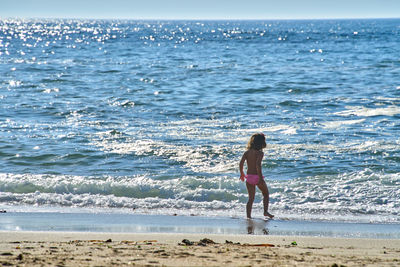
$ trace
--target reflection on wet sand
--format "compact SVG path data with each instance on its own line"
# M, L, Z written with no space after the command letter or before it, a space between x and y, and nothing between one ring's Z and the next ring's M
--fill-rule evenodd
M264 219L247 219L247 233L250 234L260 234L267 235L269 234L269 230L267 226L269 221L270 220Z

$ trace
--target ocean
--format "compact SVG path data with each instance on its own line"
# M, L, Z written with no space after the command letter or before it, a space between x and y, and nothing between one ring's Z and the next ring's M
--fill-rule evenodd
M21 212L43 211L58 212L73 211L161 215L199 215L207 217L245 217L246 187L239 179L238 164L250 135L262 131L267 137L267 147L264 151L263 170L270 193L270 212L283 220L400 224L400 19L334 20L210 21L152 21L37 19L2 19L0 27L0 209ZM253 211L254 217L262 217L262 198L258 190Z

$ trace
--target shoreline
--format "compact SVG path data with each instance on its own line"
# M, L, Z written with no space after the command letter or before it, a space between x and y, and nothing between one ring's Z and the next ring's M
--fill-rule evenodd
M221 217L185 216L110 213L71 213L49 212L9 212L0 214L0 265L9 266L131 266L285 266L394 266L400 265L400 236L398 224L380 224L324 222L289 220L270 220Z
M149 233L196 234L252 235L257 236L300 236L323 237L380 239L400 239L399 224L354 223L344 222L287 220L281 219L265 220L261 218L251 219L232 217L219 217L158 215L110 213L71 213L49 212L9 212L0 214L0 231L29 232L86 232L99 233L104 232L108 233L145 234Z
M331 238L327 237L281 236L206 234L172 233L107 233L71 232L24 232L0 231L0 264L38 266L36 265L69 266L130 266L135 265L144 266L242 266L246 265L255 266L279 266L283 265L308 266L331 266L335 265L356 266L395 266L400 263L400 239Z

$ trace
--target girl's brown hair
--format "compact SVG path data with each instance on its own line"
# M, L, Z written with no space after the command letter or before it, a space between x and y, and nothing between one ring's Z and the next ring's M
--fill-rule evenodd
M250 149L261 150L266 147L265 135L262 133L257 133L252 135L247 145L247 149Z

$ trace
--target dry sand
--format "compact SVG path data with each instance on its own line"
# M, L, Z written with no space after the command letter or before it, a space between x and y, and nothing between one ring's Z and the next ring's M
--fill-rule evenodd
M0 232L0 265L9 266L156 266L323 266L400 266L400 240L386 239L356 239L284 236L221 235L199 234L159 234L106 233L54 232Z

